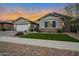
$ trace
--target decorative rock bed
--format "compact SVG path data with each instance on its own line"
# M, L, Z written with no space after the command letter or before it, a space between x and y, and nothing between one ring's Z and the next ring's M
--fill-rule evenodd
M0 55L5 56L78 56L79 55L79 51L73 51L60 49L50 48L37 46L28 45L20 44L12 43L4 42L0 42Z

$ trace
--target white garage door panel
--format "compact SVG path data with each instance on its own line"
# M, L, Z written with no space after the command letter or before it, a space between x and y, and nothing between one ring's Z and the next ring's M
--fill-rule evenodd
M16 31L26 31L24 30L28 31L28 26L26 25L17 25L16 27Z

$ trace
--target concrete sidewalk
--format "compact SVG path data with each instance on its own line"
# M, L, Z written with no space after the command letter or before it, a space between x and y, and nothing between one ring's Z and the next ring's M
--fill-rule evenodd
M71 33L63 33L68 35L79 40L79 35L75 34L77 33L73 33L69 32Z
M0 37L0 41L7 42L15 43L22 44L30 45L39 46L52 48L63 49L68 50L79 51L79 43L71 42L57 41L46 40L34 39L24 38L10 37Z

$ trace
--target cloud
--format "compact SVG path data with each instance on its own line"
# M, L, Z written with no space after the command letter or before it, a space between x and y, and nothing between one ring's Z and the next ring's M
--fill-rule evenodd
M63 9L52 9L46 8L40 9L42 8L36 9L29 9L21 7L8 8L8 9L5 7L0 7L0 20L15 20L20 17L23 17L33 21L36 20L41 17L49 13L55 12L62 13L63 13Z

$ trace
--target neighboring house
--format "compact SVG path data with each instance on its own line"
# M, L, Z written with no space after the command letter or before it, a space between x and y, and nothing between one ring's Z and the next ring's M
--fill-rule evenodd
M4 30L2 31L7 30L13 30L14 28L14 26L13 21L9 20L0 20L0 30Z
M35 22L39 24L39 30L42 31L49 31L56 32L58 28L59 29L63 29L64 25L64 19L63 15L58 14L54 13L50 13L46 15L38 19L38 20Z

